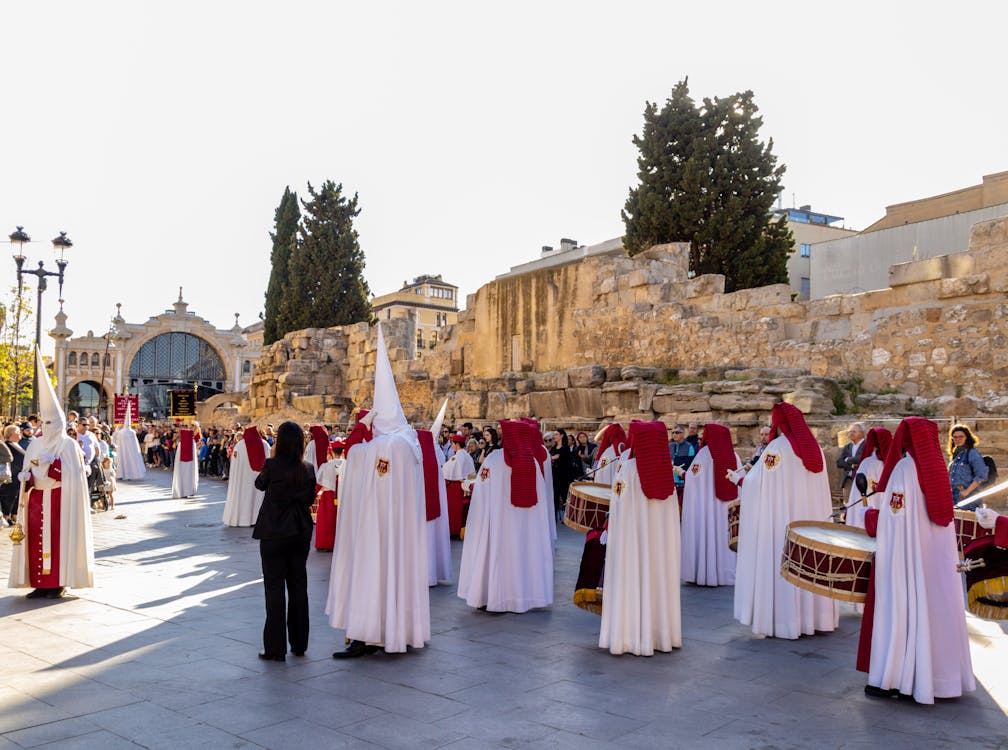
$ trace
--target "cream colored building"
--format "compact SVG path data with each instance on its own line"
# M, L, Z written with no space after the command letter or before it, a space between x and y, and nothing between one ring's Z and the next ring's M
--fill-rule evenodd
M931 197L888 206L884 217L856 235L815 244L812 249L811 270L811 299L820 299L830 295L857 293L886 288L891 285L890 267L901 263L930 259L962 252L968 249L971 229L974 225L1008 215L1008 171L984 176L981 184Z
M798 208L786 208L775 210L775 215L785 217L794 240L793 251L788 259L787 266L790 287L798 300L806 300L810 298L811 290L811 264L812 246L816 243L857 234L855 230L831 225L843 221L843 217L829 215L812 211L810 205L804 205Z
M422 359L426 353L435 348L439 341L441 328L447 325L454 325L458 320L458 287L448 283L439 274L416 277L412 282L404 281L401 290L373 298L371 302L373 315L379 320L402 318L412 319L415 324L415 349L411 353L411 358Z
M58 383L57 395L68 408L84 414L97 412L99 389L104 391L102 406L108 405L108 411L102 416L111 420L113 395L127 391L140 395L141 416L145 418L163 418L167 416L168 390L178 387L196 387L198 402L236 403L249 387L255 362L260 356L262 344L262 321L243 329L236 320L231 329L219 329L189 310L180 290L179 297L172 307L142 323L129 323L122 316L119 304L110 333L97 335L92 331L74 338L62 309L56 316L56 325L49 333L55 341L54 368Z

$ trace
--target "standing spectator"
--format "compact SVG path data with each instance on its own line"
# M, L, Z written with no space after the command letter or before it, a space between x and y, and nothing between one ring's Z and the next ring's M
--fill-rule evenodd
M302 461L304 438L303 430L294 422L284 422L280 426L274 448L274 456L266 459L255 483L257 489L265 491L263 501L252 536L259 540L265 591L266 620L263 632L264 650L258 658L284 662L288 641L295 656L303 656L308 645L309 615L306 566L313 526L309 510L314 500L315 480L313 469Z
M694 449L694 455L700 451L700 445L699 426L697 422L693 421L688 423L686 436L685 440L692 445Z
M743 466L743 469L747 472L756 464L770 440L772 429L769 425L762 425L759 430L760 441L753 453Z
M863 425L858 422L850 426L848 432L850 440L843 448L836 462L837 467L842 470L841 483L841 492L845 489L848 482L852 482L856 468L861 461L863 452L865 433Z
M579 472L578 476L581 476L592 470L596 457L597 445L589 439L587 433L582 431L577 434L575 451L577 458L580 463Z
M473 438L469 438L466 442L466 449L474 463L475 470L478 470L482 461L482 457L479 443L480 442Z
M17 442L19 430L17 425L10 424L4 428L3 440L0 444L0 463L7 467L3 474L3 482L0 486L0 508L2 515L0 526L12 525L16 516L19 498L18 494L20 485L16 478L22 470L23 465L24 451Z
M988 469L977 447L979 441L965 424L959 423L951 427L948 451L950 460L949 472L954 504L968 497L980 487L988 478Z
M670 455L672 459L674 479L679 505L681 513L683 495L685 483L685 474L697 452L692 443L686 440L685 428L680 424L676 424L671 431L671 440L669 444Z

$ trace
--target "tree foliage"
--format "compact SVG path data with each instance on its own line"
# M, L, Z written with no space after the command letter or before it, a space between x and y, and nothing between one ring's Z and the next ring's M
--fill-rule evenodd
M728 291L787 281L786 260L794 245L787 224L774 218L771 211L785 170L772 153L773 141L761 142L758 137L762 121L750 90L723 98L705 99L699 107L690 96L686 78L676 84L662 109L649 101L645 107L643 132L632 140L638 149L638 186L631 189L622 214L626 230L624 243L631 255L657 244L678 241L690 242L690 269L694 274L723 273Z
M328 327L370 320L371 314L368 285L363 277L365 260L353 222L360 212L357 194L348 199L343 193L342 185L327 179L317 191L310 183L306 186L310 198L301 201L301 210L297 211L296 196L288 191L277 210L273 265L267 297L266 326L273 339L264 338L267 344L291 331L312 327ZM277 250L278 244L291 249L285 259L283 250ZM288 235L292 223L297 231ZM286 259L286 268L277 270ZM276 324L269 324L272 316Z
M265 298L264 321L264 343L268 345L282 337L290 328L286 327L286 320L289 316L289 296L287 292L289 280L289 266L290 258L296 245L297 230L300 213L297 196L288 186L285 190L280 203L275 212L275 226L270 235L272 241L271 262L271 271Z
M31 402L33 383L34 351L33 340L34 323L29 302L31 291L26 283L22 295L18 296L16 287L11 289L7 299L0 308L2 312L0 335L0 413L7 417L26 414Z

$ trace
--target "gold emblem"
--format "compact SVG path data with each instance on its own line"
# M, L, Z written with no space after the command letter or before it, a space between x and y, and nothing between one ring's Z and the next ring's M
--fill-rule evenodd
M694 462L691 466L691 472L695 475L699 474L700 469L700 465Z
M483 467L480 472L480 480L485 482L489 476L489 467Z
M624 483L621 481L617 481L614 486L613 490L616 495L621 495L622 491L624 487Z
M600 467L600 469L605 467L608 463L608 459L603 458L600 463L599 469Z
M904 506L904 493L894 493L891 494L889 503L891 511L895 513L901 510Z
M869 491L873 493L874 492L876 491L877 487L877 482L875 479L871 479L870 481L869 479Z
M379 457L376 463L376 471L379 476L384 476L388 473L390 465L388 459Z
M767 469L772 469L781 463L778 454L766 453L764 457L764 463Z

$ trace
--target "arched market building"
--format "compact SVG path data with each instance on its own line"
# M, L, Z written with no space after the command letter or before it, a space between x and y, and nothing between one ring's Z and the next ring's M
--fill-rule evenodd
M231 329L219 329L189 310L180 290L179 297L170 309L141 323L128 323L118 311L110 334L96 336L92 330L84 336L73 337L67 325L67 317L61 310L56 316L56 326L49 334L55 341L54 368L58 377L57 395L68 409L84 414L97 414L100 388L104 390L101 417L111 422L113 394L126 392L139 395L141 417L145 419L165 419L168 415L168 392L174 388L195 387L198 405L210 401L215 405L237 404L249 387L255 363L261 352L263 336L262 320L244 329L236 321Z

